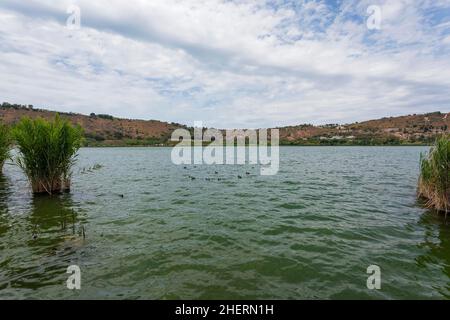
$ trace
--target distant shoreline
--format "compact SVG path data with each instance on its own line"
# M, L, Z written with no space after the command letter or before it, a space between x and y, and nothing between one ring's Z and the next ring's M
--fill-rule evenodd
M399 145L427 146L432 145L439 135L450 133L450 113L437 111L424 114L416 114L384 118L346 124L331 123L322 125L302 124L290 126L267 128L271 130L275 129L279 131L279 145L284 146L376 146ZM64 119L83 128L85 140L83 144L90 147L126 147L141 146L150 147L175 146L171 139L174 132L179 129L189 133L191 138L195 129L186 125L172 122L164 122L156 120L141 120L117 118L107 114L94 114L86 115L63 112L58 112L42 109L36 109L31 105L21 105L4 102L0 106L0 121L12 127L24 117L35 118L40 117L50 121L58 114ZM236 135L246 135L245 129L235 129L242 131ZM229 133L223 129L218 131L224 136ZM207 131L206 126L202 130Z
M349 145L290 145L288 144L284 145L280 144L279 147L290 147L288 148L295 147L431 147L433 144L411 144L389 145L359 145L355 144ZM112 148L172 148L175 146L169 146L141 145L99 145L97 146L84 146L80 148L84 149L91 148L91 149Z

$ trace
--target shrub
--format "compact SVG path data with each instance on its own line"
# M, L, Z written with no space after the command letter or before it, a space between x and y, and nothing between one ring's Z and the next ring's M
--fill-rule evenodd
M427 200L426 206L446 213L450 211L450 135L444 135L436 140L435 144L431 149L427 156L421 155L421 171L418 186L418 196Z
M51 194L70 190L71 169L76 158L76 152L81 147L82 141L82 130L79 126L74 127L67 121L60 119L59 115L56 115L54 121L47 121L41 118L34 119L24 118L17 124L13 131L13 135L16 141L19 153L16 161L18 165L24 172L28 178L31 184L33 193L46 193Z
M98 118L110 120L114 120L114 117L110 115L106 114L98 114L97 116Z

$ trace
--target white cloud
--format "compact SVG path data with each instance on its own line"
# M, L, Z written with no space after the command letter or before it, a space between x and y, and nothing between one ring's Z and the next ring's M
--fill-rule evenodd
M61 1L39 0L24 2L4 0L0 5L0 99L66 111L108 113L125 117L168 120L190 124L195 120L202 120L207 126L224 127L260 127L301 123L348 122L382 116L450 109L450 76L448 15L435 16L438 8L450 8L448 1L378 1L382 11L382 30L372 32L365 27L366 9L371 1L346 1L338 7L333 3L318 1L221 1L217 0L199 1L162 0L158 1ZM66 8L73 2L81 8L81 29L72 31L65 28Z

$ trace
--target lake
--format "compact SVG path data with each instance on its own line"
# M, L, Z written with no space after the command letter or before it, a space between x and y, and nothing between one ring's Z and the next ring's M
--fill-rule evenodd
M25 177L17 167L7 164L0 179L0 299L40 298L51 299L348 299L398 299L412 298L441 299L450 297L450 226L444 217L422 208L415 198L420 155L427 147L280 147L280 170L275 176L261 176L257 165L177 166L170 162L171 148L84 148L80 150L73 177L72 193L53 197L31 195ZM66 289L67 267L74 264L81 268L81 290ZM369 290L366 285L368 265L378 265L381 270L381 290Z

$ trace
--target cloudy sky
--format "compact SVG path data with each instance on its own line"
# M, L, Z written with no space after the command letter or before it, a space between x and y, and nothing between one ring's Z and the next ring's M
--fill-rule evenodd
M437 111L450 112L450 0L375 0L363 1L201 0L58 0L0 0L0 100L63 111L106 113L121 117L164 120L192 125L194 121L203 121L204 125L223 128L238 127L254 128L305 123L345 123L386 116ZM80 28L67 27L67 22L77 22L70 18L71 4L80 7ZM379 9L368 9L373 4Z

